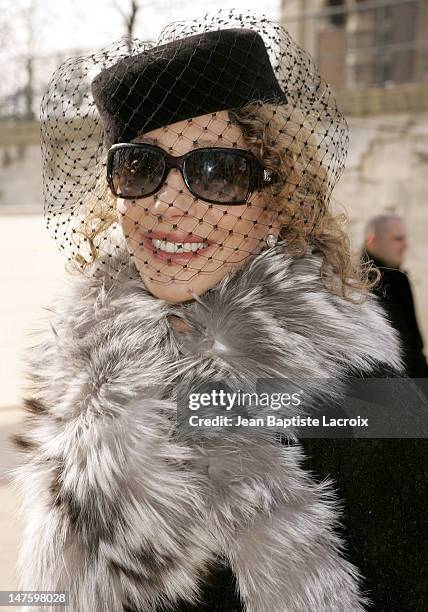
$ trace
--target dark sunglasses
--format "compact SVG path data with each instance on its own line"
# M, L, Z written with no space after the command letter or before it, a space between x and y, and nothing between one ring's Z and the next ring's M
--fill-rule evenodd
M107 179L109 187L115 196L126 199L136 199L148 197L156 193L164 183L170 170L174 168L179 169L186 185L192 195L209 203L235 205L247 203L252 192L272 183L272 173L265 169L251 152L242 149L214 147L194 149L181 156L173 156L157 146L140 143L120 143L112 146L108 151L107 164Z

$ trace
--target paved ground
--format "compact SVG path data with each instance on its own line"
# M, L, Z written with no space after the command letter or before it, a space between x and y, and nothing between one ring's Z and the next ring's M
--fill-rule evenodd
M20 395L24 380L22 357L24 350L31 342L31 332L43 315L43 306L49 306L52 297L61 287L60 279L65 277L63 262L54 242L50 238L44 226L44 221L41 215L28 215L0 216L0 282L2 297L0 301L0 390L0 408L15 406L20 402Z
M15 451L8 441L9 434L19 431L23 414L20 407L24 384L22 355L31 342L30 333L42 315L42 307L48 305L52 296L61 288L61 280L64 276L63 263L54 244L44 228L44 222L41 215L27 214L1 216L0 245L0 282L2 298L0 302L0 457L0 590L8 590L17 588L17 579L15 569L21 528L17 514L20 499L10 486L7 471L21 461L20 454ZM7 612L16 608L0 606L0 610Z

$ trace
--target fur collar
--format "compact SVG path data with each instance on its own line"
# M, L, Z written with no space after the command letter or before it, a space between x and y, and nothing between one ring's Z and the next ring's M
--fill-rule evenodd
M154 297L145 289L127 252L122 251L102 272L75 283L70 296L57 312L59 327L86 333L101 321L106 327L126 319L128 327L140 328L143 320L154 347L167 342L178 373L182 359L184 369L191 358L201 363L215 361L220 370L222 362L245 378L265 376L293 378L297 375L303 378L341 377L345 374L369 373L380 364L401 370L398 335L390 326L376 297L371 295L361 304L353 303L331 293L323 285L320 278L321 259L312 252L302 258L286 257L278 248L264 251L195 301L181 305L171 305ZM190 334L174 334L167 320L170 314L178 316L190 325ZM120 275L111 273L121 267Z
M196 601L204 572L217 557L224 557L231 566L248 612L324 612L327 606L330 612L363 612L363 600L358 591L358 572L340 555L341 543L334 530L339 514L330 483L315 484L301 466L301 447L283 447L262 432L190 443L178 440L174 431L174 384L221 378L251 387L259 377L344 377L347 371L369 372L379 362L399 367L397 339L373 298L357 305L330 294L319 279L320 260L313 254L297 260L270 249L254 257L249 263L194 302L178 306L159 301L145 290L133 265L124 253L119 277L106 272L73 282L71 293L51 310L47 329L30 356L32 382L31 425L21 445L28 451L28 461L16 472L15 481L23 494L23 510L27 518L19 565L22 589L69 590L73 612L121 612L124 601L149 612L166 603L172 611L177 600ZM169 315L181 316L192 328L189 334L176 333L170 325Z

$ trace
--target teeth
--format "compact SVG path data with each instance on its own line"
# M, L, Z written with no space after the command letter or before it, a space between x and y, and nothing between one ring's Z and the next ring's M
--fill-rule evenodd
M164 240L152 239L152 243L155 248L169 253L195 252L201 249L209 247L207 242L195 243L181 243L169 242Z

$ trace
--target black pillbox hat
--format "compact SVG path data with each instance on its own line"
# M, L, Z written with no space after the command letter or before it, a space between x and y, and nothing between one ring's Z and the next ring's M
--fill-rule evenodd
M183 120L209 113L241 107L252 100L284 103L286 98L276 78L262 37L256 31L241 28L212 31L180 39L149 49L135 56L128 56L98 74L92 82L93 97L104 125L106 146L120 142L128 142L140 134Z

